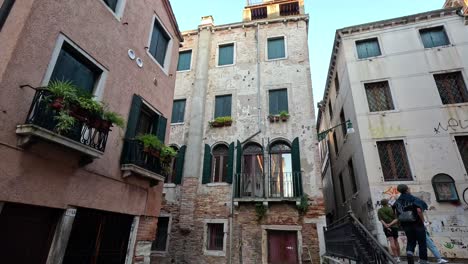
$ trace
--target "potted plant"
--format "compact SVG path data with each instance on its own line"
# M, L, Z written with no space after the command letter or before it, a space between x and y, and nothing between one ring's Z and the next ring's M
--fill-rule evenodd
M163 146L161 150L160 157L163 163L170 163L170 162L177 154L177 152L171 147L167 146Z
M215 120L214 120L210 122L209 123L211 127L220 127L224 126L224 118L222 117L216 117Z
M58 115L54 117L54 121L55 119L57 122L55 129L58 134L62 134L66 133L72 128L75 123L75 119L66 112L67 111L61 110Z
M288 120L289 118L289 113L286 111L280 111L279 115L281 120L284 122Z
M232 125L232 121L233 121L231 116L225 116L224 118L223 116L224 126L230 126Z
M64 108L67 102L72 102L76 101L78 97L76 92L77 90L75 86L69 81L50 81L46 88L51 94L51 101L50 105L53 109L60 110Z
M268 118L269 119L271 123L278 122L279 120L279 115L269 115Z
M159 158L161 149L165 146L163 144L155 135L151 134L143 134L145 135L141 135L136 138L138 141L142 142L144 147L143 151L152 155Z

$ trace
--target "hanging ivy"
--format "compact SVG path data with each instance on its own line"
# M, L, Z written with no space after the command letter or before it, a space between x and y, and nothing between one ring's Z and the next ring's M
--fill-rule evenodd
M307 194L303 194L305 195L301 196L300 202L297 206L297 208L299 212L300 215L303 215L307 213L308 209L308 196Z
M257 203L255 206L256 216L257 214L257 219L258 221L262 220L265 216L267 212L267 207L262 203Z

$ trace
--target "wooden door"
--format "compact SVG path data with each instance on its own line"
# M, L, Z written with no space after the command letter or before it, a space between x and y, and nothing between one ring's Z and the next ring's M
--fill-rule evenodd
M297 231L288 231L272 230L268 230L268 264L295 264L299 263L298 253L297 238Z

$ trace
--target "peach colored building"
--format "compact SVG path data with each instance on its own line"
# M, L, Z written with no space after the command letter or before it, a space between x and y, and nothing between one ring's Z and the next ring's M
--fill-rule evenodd
M156 134L163 142L168 136L169 128L165 121L171 117L179 44L182 40L169 0L130 1L126 0L0 0L0 257L2 263L148 263L159 215L164 178L158 158L142 152L142 144L134 139L137 134ZM78 87L91 93L111 111L118 113L125 119L126 126L122 128L115 126L107 130L101 117L92 117L87 111L80 119L76 109L69 112L74 124L65 132L58 133L58 111L50 102L50 90L38 88L45 87L53 80L68 80ZM100 120L98 126L90 120Z

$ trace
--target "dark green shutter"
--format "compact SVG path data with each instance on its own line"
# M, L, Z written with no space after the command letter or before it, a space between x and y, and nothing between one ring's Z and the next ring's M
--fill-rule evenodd
M211 172L212 162L211 147L207 144L205 144L205 148L204 159L203 167L202 184L210 183L211 181Z
M167 119L165 118L166 117L160 116L159 117L157 120L157 130L156 135L159 139L160 141L164 143L165 139L166 131Z
M279 90L278 96L279 94L278 103L279 101L278 108L278 113L282 111L287 111L288 113L288 98L287 91L288 90L284 89L280 91Z
M137 126L140 113L142 104L142 100L140 96L134 94L132 100L132 102L127 122L127 128L125 136L125 138L130 139L134 138L136 135Z
M182 182L183 170L184 164L184 160L186 149L187 148L185 145L180 148L176 157L176 176L174 180L174 183L177 184L181 184Z
M301 172L300 155L299 138L296 137L293 141L292 143L292 147L291 151L292 159L293 178L294 196L297 197L302 196L302 177Z
M228 153L229 157L228 155L227 174L226 182L232 184L233 178L234 152L234 142L232 142L229 146Z
M241 165L242 163L242 146L239 140L237 140L237 144L236 149L237 153L236 160L236 174L235 187L234 191L235 193L235 197L239 197L240 193L240 175L242 171Z

